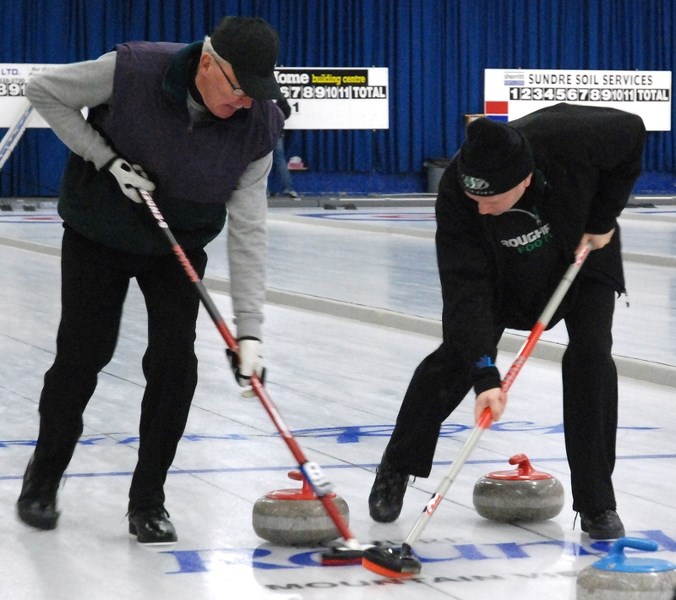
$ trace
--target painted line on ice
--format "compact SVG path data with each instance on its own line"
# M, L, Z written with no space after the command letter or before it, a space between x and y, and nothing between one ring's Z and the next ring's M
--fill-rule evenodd
M229 473L245 473L272 472L298 470L298 465L254 467L230 467L208 468L178 469L170 469L168 475L199 475ZM66 473L64 478L92 478L115 477L129 477L133 475L133 471L110 471L108 472L92 472ZM376 469L379 463L345 463L347 464L320 465L323 470L352 469ZM655 454L653 455L632 455L618 456L615 460L671 460L676 459L676 454ZM566 462L566 457L536 457L528 459L533 463L541 464L555 462ZM506 458L497 458L495 459L480 459L468 460L465 464L489 464L504 465ZM0 481L22 480L24 473L13 475L0 475ZM435 466L451 465L453 461L434 461Z

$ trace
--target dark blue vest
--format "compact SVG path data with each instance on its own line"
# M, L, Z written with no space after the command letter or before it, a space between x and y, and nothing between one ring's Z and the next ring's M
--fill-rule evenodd
M185 101L201 50L201 43L189 45L169 43L134 42L116 46L117 56L112 104L92 108L88 118L121 156L142 166L156 184L155 199L167 222L181 244L187 248L203 246L217 236L225 222L225 205L241 176L251 162L272 151L283 126L283 117L271 101L254 101L250 110L242 110L228 119L209 118L191 125ZM149 219L146 207L132 202L120 191L114 178L105 170L99 171L76 155L71 155L66 171L58 209L67 224L87 238L118 250L140 254L166 254L170 249L165 239Z

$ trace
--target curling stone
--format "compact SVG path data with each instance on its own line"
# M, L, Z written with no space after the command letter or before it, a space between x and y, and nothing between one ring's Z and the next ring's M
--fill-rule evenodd
M299 471L292 471L287 474L293 480L303 481L302 488L277 490L270 492L256 501L253 511L253 528L257 535L264 539L279 545L298 546L322 545L341 536L323 504L317 497L311 487ZM332 492L326 495L331 498L347 524L349 520L349 510L346 501Z
M581 571L577 579L577 600L673 600L676 594L676 566L665 560L650 558L625 558L624 548L652 551L658 550L658 544L652 540L623 537L614 542L607 556L599 560Z
M529 522L546 520L557 516L564 505L564 493L562 484L552 475L535 470L525 454L511 456L509 463L518 467L514 470L492 472L478 480L474 488L473 497L474 505L479 515L488 519L501 522Z

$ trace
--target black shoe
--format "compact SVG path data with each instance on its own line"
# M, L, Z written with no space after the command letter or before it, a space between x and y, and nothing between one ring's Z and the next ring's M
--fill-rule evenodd
M52 530L56 528L59 513L56 507L56 498L61 476L56 477L38 477L34 471L33 457L29 462L24 475L22 489L17 502L17 512L20 519L25 523L33 527L44 530Z
M409 479L409 475L395 470L383 456L383 458L380 465L377 470L376 476L369 497L369 511L372 518L376 521L385 523L395 521L398 517L401 511L404 497Z
M580 513L581 519L581 527L582 531L587 533L591 539L600 540L610 540L624 537L625 533L623 524L615 510L606 510L595 515L591 515L584 513Z
M170 516L163 506L131 510L128 515L129 525L129 533L136 536L139 543L153 545L170 544L177 541L177 535L174 527L168 517Z

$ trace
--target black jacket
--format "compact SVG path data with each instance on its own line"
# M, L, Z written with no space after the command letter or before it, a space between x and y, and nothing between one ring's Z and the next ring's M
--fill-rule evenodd
M548 278L525 278L517 283L526 287L526 291L538 299L527 315L519 314L519 307L511 305L505 291L507 284L514 285L502 259L496 227L501 216L479 215L476 203L465 195L459 183L457 154L442 176L436 206L437 227L436 244L443 299L443 336L449 351L460 355L471 372L476 393L500 385L499 372L491 365L497 354L496 333L505 328L530 329L568 266L584 233L605 233L617 226L617 218L625 206L641 169L645 129L639 116L613 109L559 104L535 112L510 123L524 134L532 146L536 165L533 180L523 198L542 209L551 225L553 250L557 255L555 268ZM592 252L583 268L581 276L593 277L606 282L619 292L624 291L619 232L618 228L612 242L604 249ZM551 322L551 327L559 320L574 297L574 288Z

